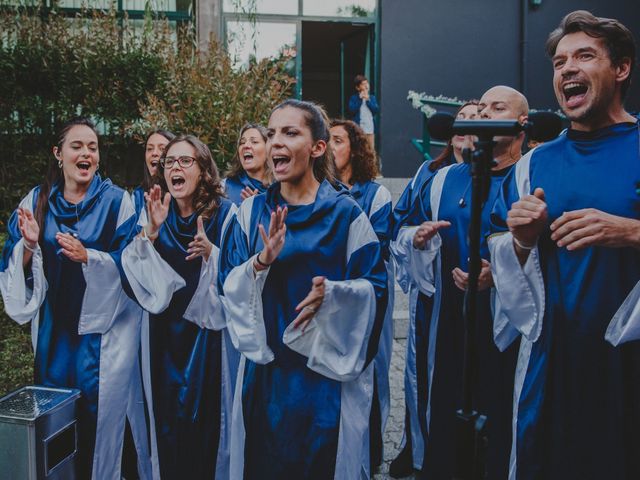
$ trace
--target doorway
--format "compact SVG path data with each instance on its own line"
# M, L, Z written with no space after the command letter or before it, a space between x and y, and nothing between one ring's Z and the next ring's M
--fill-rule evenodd
M356 75L363 74L368 78L373 92L375 93L375 71L373 63L374 54L374 25L345 22L319 21L302 21L301 48L302 63L301 80L302 99L314 101L324 105L330 117L349 117L347 106L349 98L354 92L353 80Z

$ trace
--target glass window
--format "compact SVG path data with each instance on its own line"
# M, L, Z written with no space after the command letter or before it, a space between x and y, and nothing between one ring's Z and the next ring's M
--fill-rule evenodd
M303 15L328 16L359 17L373 17L375 14L376 4L376 0L304 0L303 5Z
M156 0L149 2L150 6L153 11L168 11L172 12L176 11L176 0ZM122 10L138 10L145 11L145 5L149 0L123 0L122 5Z
M245 65L253 58L260 60L269 57L278 57L285 56L295 60L296 52L296 23L258 22L254 23L245 21L228 21L226 35L229 54L237 66Z
M112 0L60 0L57 5L62 8L77 8L79 9L85 7L89 8L104 9L109 9L112 4Z
M224 0L223 5L223 10L226 12L247 13L270 14L281 14L298 15L298 0Z

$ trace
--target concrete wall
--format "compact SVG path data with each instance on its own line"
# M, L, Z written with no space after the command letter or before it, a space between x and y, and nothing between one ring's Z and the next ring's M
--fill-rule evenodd
M640 43L640 9L635 1L621 0L610 0L603 5L602 0L565 0L561 2L544 0L539 8L527 11L526 63L523 89L520 68L521 3L514 0L380 0L381 16L381 83L379 92L381 103L381 153L384 175L388 177L406 177L412 175L422 160L420 155L410 144L410 137L421 137L422 116L406 99L408 89L435 95L441 94L462 99L477 98L489 87L499 84L506 84L525 91L533 108L557 108L551 82L552 74L551 65L544 52L544 43L550 31L554 29L565 14L575 9L587 9L596 15L621 19L634 33L636 41ZM635 82L627 96L627 109L640 110L640 72L635 72Z

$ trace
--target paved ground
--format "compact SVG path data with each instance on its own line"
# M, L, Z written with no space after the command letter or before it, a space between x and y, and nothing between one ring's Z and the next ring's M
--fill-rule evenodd
M389 417L384 435L384 442L383 463L378 473L373 476L374 480L381 480L391 478L388 474L389 465L399 452L404 425L404 387L403 382L406 345L407 321L406 311L402 308L406 306L406 298L396 286L396 306L394 313L394 324L395 334L390 372L391 405ZM405 478L414 479L413 475Z

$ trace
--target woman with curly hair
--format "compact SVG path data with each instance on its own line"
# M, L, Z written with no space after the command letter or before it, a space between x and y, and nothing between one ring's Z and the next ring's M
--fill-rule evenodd
M219 249L227 222L232 216L235 206L225 198L219 175L208 147L194 136L182 135L169 142L159 163L159 169L153 180L155 184L145 196L147 208L142 210L139 225L144 228L123 253L123 267L135 296L147 313L142 330L142 356L145 393L149 413L154 473L154 478L176 478L188 472L190 478L215 478L216 474L225 476L228 456L227 433L228 424L220 418L230 418L231 387L229 359L226 352L224 315L216 290Z
M227 195L237 206L246 198L260 193L264 193L273 180L273 176L267 162L267 131L265 127L256 123L246 123L240 131L236 153L232 161L230 169L227 171L224 186Z
M392 205L390 193L385 187L374 181L379 172L374 151L364 132L355 122L348 120L333 120L330 129L330 146L334 156L337 173L342 183L348 187L352 196L367 215L380 242L389 280L389 298L377 355L374 360L374 394L370 418L370 465L376 467L382 462L382 438L390 406L389 371L392 350L393 334L393 265L389 260L389 238L390 234Z

